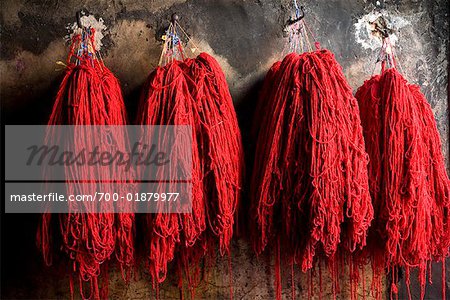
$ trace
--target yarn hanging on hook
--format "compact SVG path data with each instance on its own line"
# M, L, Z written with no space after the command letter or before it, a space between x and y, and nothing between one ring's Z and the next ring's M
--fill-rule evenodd
M381 36L383 46L377 63L381 63L381 73L365 81L355 94L359 103L367 151L370 157L369 170L369 185L375 211L374 223L369 233L368 246L361 254L362 260L370 259L374 275L375 286L378 297L382 297L381 285L382 275L386 269L392 274L390 290L392 298L397 297L398 290L397 286L399 269L405 269L406 283L409 299L412 299L410 288L410 276L412 269L417 269L421 293L420 298L424 299L426 281L432 260L442 262L443 272L442 298L446 300L445 289L445 259L449 256L450 236L450 189L443 156L439 134L431 107L417 85L410 84L397 69L398 61L388 36Z
M192 170L191 174L192 214L179 213L169 214L162 212L146 216L146 239L147 265L155 290L167 278L169 262L175 261L181 281L185 276L192 297L199 280L200 264L204 258L214 256L217 247L221 255L230 255L230 245L234 230L235 215L238 207L242 182L243 156L241 137L231 97L225 77L217 61L205 52L193 58L189 58L198 48L178 23L178 18L173 17L168 29L163 37L164 43L158 67L150 74L142 91L137 123L143 125L189 125L192 131Z
M128 146L127 135L117 134L113 144L102 143L99 136L86 133L81 129L86 125L123 125L127 124L125 108L118 80L104 64L94 46L95 32L93 28L83 28L81 34L76 34L72 37L64 78L60 85L48 124L46 144L54 145L63 140L66 148L76 153L92 151L95 147L100 147L100 151L115 147L123 153L127 153ZM59 215L53 223L58 226L53 230L50 213L43 214L37 234L37 243L42 252L46 263L52 264L52 248L60 249L68 255L70 275L71 292L73 292L73 278L78 278L81 298L107 298L108 274L107 266L114 254L118 261L125 281L129 281L134 260L134 213L112 214L114 213L91 212L94 204L68 201L68 213ZM133 192L132 186L124 183L108 184L113 173L121 178L127 176L123 168L115 166L90 167L85 164L64 166L65 186L68 195L92 195L96 192L113 193L120 189ZM63 135L58 125L73 125L76 136ZM52 232L61 237L61 245L52 246ZM112 212L112 203L104 202L102 207ZM103 276L102 284L100 289L100 276ZM90 285L87 292L85 285ZM79 213L85 209L86 213Z
M287 28L291 34L288 38L287 47L291 53L285 56L281 62L276 62L268 72L261 92L255 119L256 150L251 185L251 206L253 246L258 255L268 247L275 250L275 282L277 299L281 298L282 263L296 264L306 273L322 262L327 264L333 281L334 293L338 293L341 260L351 259L354 251L365 246L367 232L373 216L373 209L369 193L367 172L368 156L365 150L357 103L338 63L330 51L321 49L317 42L313 46L309 37L313 36L304 20L304 16L296 14L297 18L288 22ZM350 280L353 292L355 282L350 269ZM356 293L351 293L351 298L356 299Z

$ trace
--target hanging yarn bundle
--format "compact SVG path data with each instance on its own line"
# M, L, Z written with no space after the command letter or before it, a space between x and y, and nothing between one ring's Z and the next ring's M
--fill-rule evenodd
M327 262L334 284L334 292L338 291L337 281L339 274L338 254L348 254L365 246L368 228L373 217L373 210L369 193L367 169L368 159L364 144L357 103L339 65L330 51L324 50L316 43L314 52L309 40L310 32L302 17L297 13L296 20L291 21L290 54L273 66L266 77L260 98L261 102L255 125L260 128L253 131L258 134L251 188L254 248L260 254L268 244L275 247L275 280L277 300L281 298L281 265L283 258L290 265L298 264L304 272L311 269L321 258ZM295 297L294 287L291 295Z
M375 219L369 235L368 246L364 255L370 258L374 274L375 286L381 299L380 287L382 275L386 269L392 274L390 290L392 299L398 292L397 284L399 268L404 268L409 299L413 298L409 289L411 268L417 268L421 291L421 299L424 298L427 270L431 270L431 260L442 261L443 299L445 299L445 258L449 255L450 237L450 213L449 180L446 172L439 135L431 108L418 86L409 84L398 71L393 48L390 43L388 35L384 34L382 38L383 44L379 59L382 63L382 71L365 82L357 91L356 97L359 102L366 146L370 158L369 169L369 185L375 211Z
M192 201L192 213L169 214L162 212L147 215L146 236L148 256L148 268L153 280L153 288L166 279L168 263L175 259L179 269L180 289L183 285L181 278L185 277L192 296L194 288L200 279L199 265L205 255L214 256L217 241L221 255L230 255L230 243L233 232L234 220L241 188L243 160L241 137L231 97L224 74L216 60L206 53L201 53L195 58L188 58L180 34L187 36L174 17L166 33L164 47L161 55L160 64L150 75L143 89L139 111L138 123L144 125L190 125L192 132L191 167L190 178ZM179 157L182 161L187 158Z
M127 137L124 133L116 134L113 141L105 142L104 136L95 136L91 130L84 130L85 126L76 126L72 135L63 135L60 127L52 125L126 125L126 113L119 82L104 64L95 48L94 29L81 27L79 34L74 34L63 80L59 88L49 121L46 142L52 146L63 140L66 148L79 154L82 150L91 151L97 147L99 153L103 151L120 151L127 154ZM73 274L78 275L80 292L83 299L107 297L108 275L107 265L113 253L120 265L123 277L127 282L130 278L130 274L134 261L134 213L113 214L112 202L104 201L97 212L94 207L99 203L80 202L68 201L68 213L59 215L59 219L51 222L51 213L44 214L37 234L37 242L43 253L46 264L52 264L51 244L52 240L52 224L58 222L56 232L62 243L61 248L67 255L70 260L70 288L73 297ZM116 178L123 179L126 171L120 167L107 165L89 166L85 164L69 164L64 167L65 184L67 195L93 195L98 191L111 194L129 186L122 182L115 186L107 182ZM99 290L99 277L101 273L104 279ZM89 284L88 292L84 291Z

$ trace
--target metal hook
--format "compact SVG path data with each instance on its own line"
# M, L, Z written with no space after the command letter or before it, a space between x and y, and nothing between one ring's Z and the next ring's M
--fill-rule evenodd
M286 25L287 26L285 27L290 26L302 20L305 16L304 10L303 6L300 6L300 9L302 14L298 17L294 19L290 18L287 22Z
M76 18L77 26L82 29L85 27L82 24L81 20L82 14L82 10L78 11L76 13Z
M171 17L171 21L174 25L179 19L179 16L175 13L173 13Z
M87 16L89 15L89 11L85 8L83 8L76 12L76 18L77 26L82 29L85 29L85 25L84 27L81 21L81 19L83 16Z

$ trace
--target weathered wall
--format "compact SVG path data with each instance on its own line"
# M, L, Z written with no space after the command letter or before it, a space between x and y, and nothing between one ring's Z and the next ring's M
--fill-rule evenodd
M86 7L90 13L103 18L107 29L104 33L102 52L105 62L121 81L129 114L134 118L140 88L146 77L158 62L161 46L159 37L171 14L178 11L180 22L204 49L218 58L226 74L235 104L247 150L252 149L248 134L257 95L263 76L272 63L279 58L286 41L282 33L283 25L292 12L290 0L221 0L217 1L197 0L164 0L140 1L132 0L68 1L48 0L44 1L4 0L1 4L0 84L4 124L44 124L49 116L55 91L62 74L55 62L66 58L67 48L63 37L67 35L66 24L74 22L75 11ZM381 3L396 30L398 56L404 73L409 80L419 84L433 107L443 142L443 149L448 162L449 146L449 123L447 93L448 23L448 0L404 1L393 0ZM373 73L377 44L365 31L366 18L375 8L375 1L320 0L316 1L300 1L306 8L306 19L322 46L333 50L352 87L356 88ZM33 243L38 216L2 215L2 298L67 298L67 279L58 277L56 269L44 267ZM244 237L233 245L234 297L242 299L274 299L272 264L266 257L254 258ZM197 297L202 298L228 298L229 292L226 260L218 259L218 268L212 271L206 283L199 287ZM110 287L113 298L147 298L152 294L146 274L127 288L114 274ZM175 285L169 280L162 288L161 298L180 298ZM440 295L440 276L437 268L433 288L427 289L427 296L432 299ZM303 275L297 286L298 296L307 294ZM329 282L325 282L324 296L331 294ZM247 151L248 160L252 160L252 153ZM284 280L288 297L288 280Z

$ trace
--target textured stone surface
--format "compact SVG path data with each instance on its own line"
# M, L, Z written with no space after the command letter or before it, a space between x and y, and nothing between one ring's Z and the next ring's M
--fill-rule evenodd
M134 119L140 87L148 74L157 65L161 49L160 37L171 14L178 11L181 24L201 48L217 57L225 71L237 110L249 162L253 159L248 134L257 95L263 76L272 63L280 58L287 39L283 35L283 25L292 12L291 0L221 0L217 1L199 0L176 1L172 0L135 1L125 0L46 1L4 0L1 5L0 85L4 124L44 124L50 112L54 95L62 74L55 62L66 58L67 50L64 38L67 34L66 25L74 22L75 12L82 8L103 19L107 28L103 42L102 54L106 63L121 81L130 118ZM380 1L389 20L394 22L398 56L403 72L409 81L419 84L433 108L442 138L447 163L449 158L448 74L448 1L440 0L418 1L414 0L400 1ZM358 32L355 24L374 11L376 1L310 0L301 2L306 8L306 20L323 47L331 49L342 66L350 84L355 89L374 72L377 50L363 45L376 45L371 36ZM67 298L68 280L60 276L59 269L44 267L33 243L38 218L34 215L2 215L2 298ZM274 299L273 278L273 263L265 256L255 258L244 237L234 242L232 261L235 299ZM229 298L227 259L217 259L217 268L211 270L207 281L198 288L197 298ZM112 272L110 289L112 298L147 298L152 294L147 274L126 288L116 273ZM168 299L180 297L174 281L170 280L161 287L161 298ZM439 268L435 269L432 287L427 289L427 297L432 299L440 296ZM297 270L297 295L305 296L307 292L306 277ZM324 274L323 296L326 300L331 293L330 282ZM289 269L287 271L284 291L287 299L290 293ZM349 298L344 292L342 299Z

